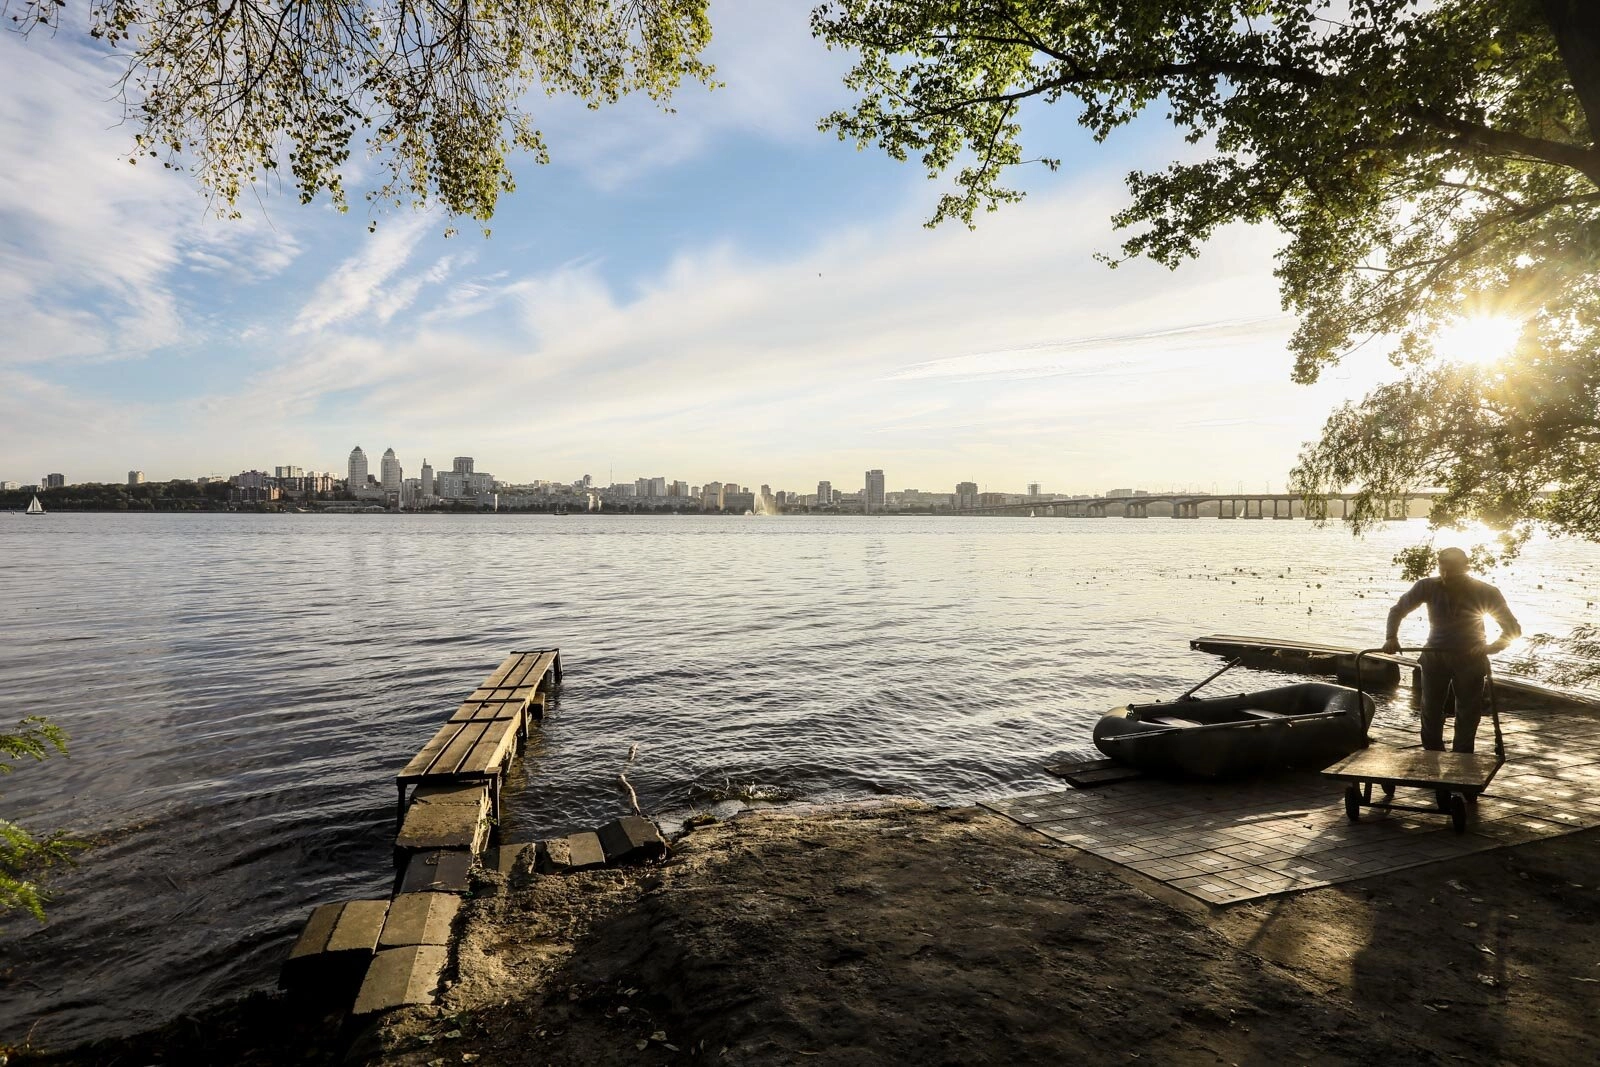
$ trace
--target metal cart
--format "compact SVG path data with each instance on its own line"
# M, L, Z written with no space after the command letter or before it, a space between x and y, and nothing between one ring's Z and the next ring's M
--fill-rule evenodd
M1361 807L1450 815L1454 831L1465 831L1469 804L1483 794L1506 759L1492 669L1485 680L1494 735L1494 755L1446 752L1374 744L1324 769L1323 776L1348 783L1344 793L1345 812L1352 823L1359 820ZM1396 803L1393 799L1398 786L1435 790L1436 806L1425 807ZM1361 657L1382 652L1381 648L1358 651L1356 658L1357 689L1361 689ZM1373 786L1381 788L1382 799L1373 800ZM1403 652L1421 652L1410 647Z

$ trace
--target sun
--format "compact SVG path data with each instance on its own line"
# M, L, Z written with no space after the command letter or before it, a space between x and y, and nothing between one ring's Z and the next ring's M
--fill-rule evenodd
M1433 350L1439 358L1455 363L1485 366L1499 362L1511 354L1521 336L1522 324L1517 318L1500 315L1475 315L1458 319L1440 329L1434 337Z

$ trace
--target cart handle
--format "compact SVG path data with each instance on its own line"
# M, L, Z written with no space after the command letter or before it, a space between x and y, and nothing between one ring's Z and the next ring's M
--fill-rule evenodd
M1503 764L1505 760L1505 753L1498 706L1497 692L1494 683L1492 664L1485 655L1486 667L1485 681L1489 697L1489 703L1494 734L1495 754L1497 762ZM1380 647L1357 651L1355 659L1356 689L1359 697L1363 697L1363 674L1361 668L1362 657L1369 655L1392 655ZM1395 650L1404 653L1421 653L1428 650L1423 647L1402 647Z

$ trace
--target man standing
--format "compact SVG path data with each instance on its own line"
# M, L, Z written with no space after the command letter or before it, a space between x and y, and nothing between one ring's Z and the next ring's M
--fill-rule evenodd
M1456 720L1452 749L1459 753L1471 753L1482 709L1483 692L1489 669L1488 656L1507 648L1522 632L1499 589L1468 574L1468 556L1459 548L1447 548L1438 553L1439 576L1421 579L1389 611L1384 651L1390 654L1399 650L1398 632L1401 621L1419 606L1427 604L1431 630L1420 659L1422 675L1421 739L1424 749L1444 751L1443 726L1453 688ZM1486 643L1484 617L1494 617L1501 633L1493 643Z

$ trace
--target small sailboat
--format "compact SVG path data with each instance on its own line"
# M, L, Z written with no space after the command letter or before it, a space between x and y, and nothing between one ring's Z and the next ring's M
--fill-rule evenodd
M36 494L35 494L25 512L27 515L38 515L46 513Z

